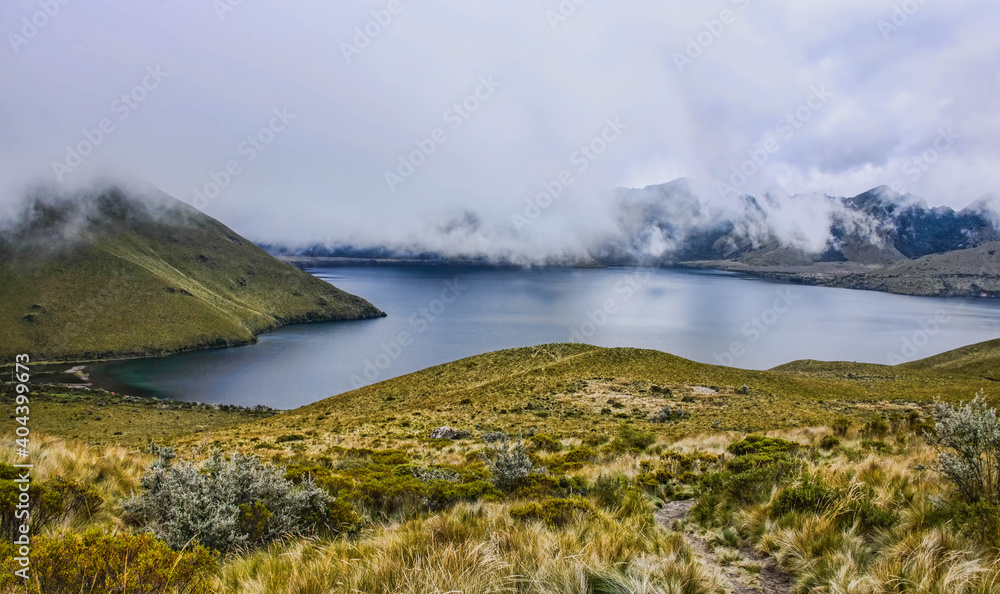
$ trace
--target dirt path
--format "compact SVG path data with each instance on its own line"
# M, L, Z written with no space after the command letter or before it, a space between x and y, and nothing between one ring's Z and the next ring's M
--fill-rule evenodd
M748 547L740 547L739 552L743 559L759 566L760 570L756 577L749 571L734 563L722 564L715 553L702 538L692 533L684 532L684 538L695 554L704 564L717 570L728 582L734 594L793 594L794 580L777 565L772 558L761 554ZM656 514L657 521L667 528L673 530L676 522L684 519L694 504L694 500L668 502Z

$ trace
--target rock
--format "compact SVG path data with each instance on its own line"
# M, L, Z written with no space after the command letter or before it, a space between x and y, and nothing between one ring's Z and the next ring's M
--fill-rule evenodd
M460 430L446 426L442 426L434 430L431 435L431 439L461 439L465 437L468 437L469 433L465 431Z

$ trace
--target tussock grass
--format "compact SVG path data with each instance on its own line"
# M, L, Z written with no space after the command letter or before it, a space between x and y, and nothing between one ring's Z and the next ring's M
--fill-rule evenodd
M47 531L54 532L63 529L81 530L85 526L98 525L110 528L123 528L118 502L138 488L140 479L153 457L118 446L91 447L77 441L68 441L54 437L33 433L29 447L30 459L34 466L31 470L31 481L43 483L59 477L76 481L100 495L104 503L98 510L82 510L78 513L69 515L60 523L47 527ZM0 460L16 461L14 437L0 437Z
M946 502L951 489L940 476L928 469L937 453L916 437L907 448L894 455L869 454L859 461L841 455L831 460L817 459L807 470L840 494L834 505L820 512L793 512L775 518L772 510L781 488L776 488L768 502L738 510L730 520L758 549L773 556L797 578L796 592L851 594L871 593L974 594L999 591L1000 583L1000 542L988 547L968 535L950 521ZM858 509L877 510L873 520L859 513ZM849 451L860 443L848 441L842 448Z
M396 593L460 592L465 594L614 592L699 594L721 592L716 576L693 557L680 535L657 527L648 514L624 515L600 511L557 529L540 522L522 522L511 519L509 505L481 503L461 504L448 511L426 519L377 527L354 542L308 540L251 554L224 564L219 579L219 592L247 594L337 593L341 592Z

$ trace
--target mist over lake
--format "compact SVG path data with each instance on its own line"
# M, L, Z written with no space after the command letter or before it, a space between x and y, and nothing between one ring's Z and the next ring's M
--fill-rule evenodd
M465 357L501 349L573 341L609 347L638 347L663 351L701 362L764 370L796 359L844 360L887 364L913 360L1000 336L1000 304L991 301L899 296L885 293L782 284L711 271L630 268L610 269L504 269L441 267L346 267L316 269L309 271L344 290L366 298L389 315L380 319L295 325L262 335L257 344L244 347L185 353L159 358L116 361L94 365L90 374L98 387L188 401L293 408L359 387Z

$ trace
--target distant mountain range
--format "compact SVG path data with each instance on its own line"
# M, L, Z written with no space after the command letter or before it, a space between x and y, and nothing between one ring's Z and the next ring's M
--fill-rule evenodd
M621 236L599 260L616 263L640 263L636 255L645 252L657 263L665 264L701 260L733 260L756 266L806 265L818 262L851 262L861 264L888 264L938 253L969 248L1000 239L998 231L997 196L986 196L958 212L948 207L930 208L923 199L909 194L900 194L883 185L854 197L792 196L780 200L767 195L761 197L741 196L739 208L714 212L692 191L690 183L683 179L666 184L637 189L616 190ZM797 219L797 227L782 228L782 216ZM817 224L811 229L802 229L801 218L811 218ZM655 256L648 248L658 244L667 247Z
M581 266L692 266L726 269L802 282L920 294L953 295L1000 295L1000 279L993 279L991 248L981 253L968 250L1000 241L1000 196L988 194L959 211L946 207L930 207L922 198L881 186L850 198L824 195L760 196L742 195L736 200L712 200L698 194L689 180L683 179L639 189L618 188L611 196L612 230L589 238L585 252L525 261L479 253L443 253L413 245L404 248L317 244L297 249L271 245L264 248L289 260L308 262L430 263L515 264ZM953 254L930 265L906 268L903 264L938 254ZM947 283L941 275L952 275Z

